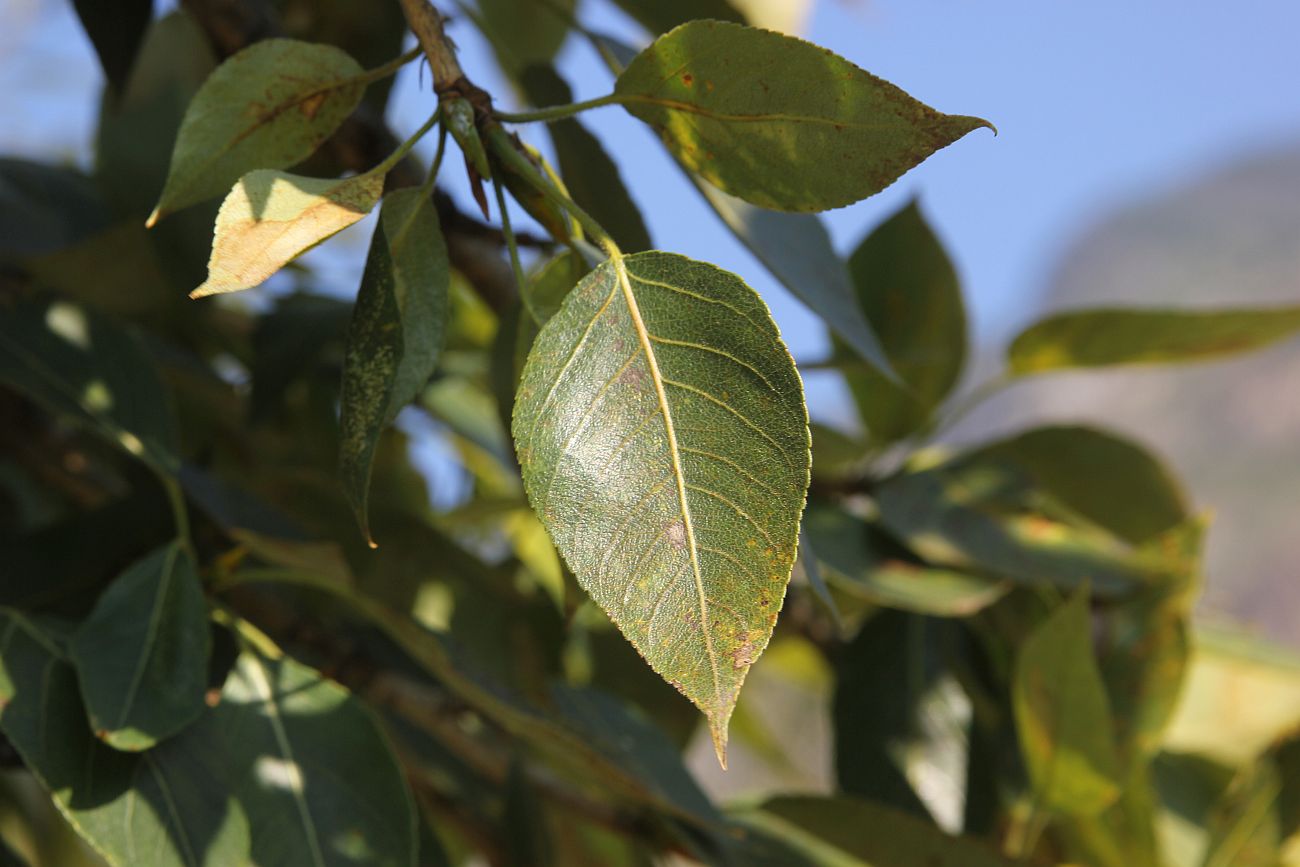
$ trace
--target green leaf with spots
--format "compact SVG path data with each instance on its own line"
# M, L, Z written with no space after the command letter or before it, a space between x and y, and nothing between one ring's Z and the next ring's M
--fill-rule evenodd
M1119 798L1123 781L1115 745L1109 704L1093 650L1087 587L1082 587L1037 626L1020 648L1012 681L1012 703L1024 761L1038 799L1048 810L1065 815L1095 815Z
M845 206L878 192L937 150L989 123L979 118L943 115L824 48L779 33L718 21L692 21L666 33L636 57L618 77L614 92L628 111L657 130L670 150L692 169L723 190L759 206L788 211L816 211Z
M726 726L747 671L768 643L795 560L799 520L809 479L809 435L801 381L762 300L737 277L710 265L660 251L607 261L582 280L538 335L525 367L514 410L513 430L529 500L579 581L660 675L684 692L708 717L720 759L725 756Z
M450 275L447 253L432 198L416 189L403 189L390 194L383 203L347 335L341 391L340 430L340 469L345 491L366 537L370 539L367 503L373 457L378 437L402 408L414 399L433 374L445 339Z
M1012 374L1023 375L1063 369L1140 364L1181 363L1214 359L1264 347L1300 334L1300 305L1250 310L1188 311L1143 309L1099 308L1057 314L1040 321L1019 334L1008 348L1007 360Z
M176 542L148 554L117 577L102 594L88 618L73 635L69 656L77 672L93 730L109 745L120 750L143 751L191 724L203 711L210 644L206 601L190 554Z
M150 225L169 213L221 194L243 175L256 169L288 168L309 156L356 109L365 87L357 78L364 70L345 52L335 47L279 38L259 41L228 59L209 77L192 101L179 130L163 194L149 220Z
M845 378L869 433L879 443L893 442L922 429L958 381L966 356L966 318L958 277L942 245L913 200L866 236L848 262L859 303L869 324L881 337L887 359L899 380L886 379L877 369L849 360L844 366Z
M229 192L217 215L207 280L190 294L193 298L248 289L261 284L293 259L366 216L382 196L384 178L382 174L353 176L342 180L310 178L272 170L258 170L243 176Z

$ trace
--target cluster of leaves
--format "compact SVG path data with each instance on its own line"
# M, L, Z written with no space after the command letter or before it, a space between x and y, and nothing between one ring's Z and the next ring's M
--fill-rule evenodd
M490 40L506 76L536 111L504 114L465 76L430 4L255 3L263 29L243 35L203 0L152 23L147 0L118 15L76 4L108 76L93 175L21 160L0 160L0 406L5 569L0 576L0 731L75 830L111 865L447 864L478 854L500 864L648 864L665 851L710 864L916 864L1275 864L1300 829L1300 749L1281 718L1215 719L1234 752L1180 750L1169 729L1193 661L1189 621L1204 525L1161 464L1138 445L1099 429L1049 426L956 453L925 447L971 404L953 402L967 352L963 296L946 253L914 203L886 220L842 263L813 212L858 202L986 121L940 113L820 47L752 26L727 2L617 1L655 37L640 53L579 25L572 0L483 0L457 9ZM733 273L655 249L617 167L576 113L616 104L652 127L721 220L830 328L835 351L821 366L844 377L862 416L860 436L809 424L799 375L761 298ZM701 710L721 761L745 675L770 643L805 647L832 672L837 793L720 808L681 766ZM1012 341L998 385L1057 370L1201 359L1259 347L1300 331L1300 308L1259 311L1085 310L1043 320ZM297 257L377 209L373 239L354 304L319 295ZM391 74L418 57L428 61L438 98L429 119L400 146L374 126ZM405 410L453 449L469 492L452 508L434 509L395 418ZM4 789L6 858L64 864L73 857L10 780ZM567 36L588 40L614 75L611 95L578 105L550 61ZM464 215L434 189L451 135L486 217L491 182L501 231ZM505 127L547 119L558 170ZM259 305L187 299L250 289L275 276L287 290ZM507 193L548 233L545 239L518 237L508 223ZM438 151L425 175L411 164L414 144L436 129ZM783 756L750 710L740 739ZM955 766L955 795L936 795L926 776ZM397 57L409 24L420 48Z

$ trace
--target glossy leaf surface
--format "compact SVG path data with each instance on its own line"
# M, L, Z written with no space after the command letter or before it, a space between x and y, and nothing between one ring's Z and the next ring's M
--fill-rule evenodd
M207 280L190 294L194 298L252 288L262 283L294 258L366 216L380 199L383 187L383 175L361 175L340 180L309 178L272 170L257 170L240 178L223 202L217 218Z
M817 211L844 206L878 192L935 151L988 123L977 118L943 115L829 51L790 36L723 22L694 20L660 37L620 73L614 90L630 113L654 127L674 154L716 186L755 205L789 211Z
M206 602L190 555L175 542L146 556L123 572L101 596L90 615L73 636L69 656L77 671L92 727L101 739L118 750L145 750L191 723L203 711L210 643Z
M513 428L529 500L577 578L661 676L678 687L708 715L720 755L724 749L726 725L747 670L768 642L795 558L799 518L809 477L809 436L800 380L759 296L731 273L675 255L653 251L602 264L581 282L539 334L526 365L515 405Z
M417 396L434 372L443 345L448 311L449 263L432 198L413 188L391 193L383 203L348 331L342 383L340 427L340 467L346 493L366 536L370 537L367 503L372 461L378 437L401 409Z
M209 77L190 104L178 134L165 187L150 222L174 211L223 193L242 176L257 169L289 168L312 154L358 105L365 87L352 79L363 71L348 54L332 46L279 39L259 41L228 59Z

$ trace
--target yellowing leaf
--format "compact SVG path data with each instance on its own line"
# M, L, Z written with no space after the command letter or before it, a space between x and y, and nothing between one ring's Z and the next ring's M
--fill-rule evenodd
M365 85L355 79L363 70L347 53L333 46L270 38L256 43L226 60L207 80L191 102L179 131L166 184L149 224L171 212L220 194L248 171L289 167L309 156L344 121L360 101Z
M228 194L218 214L207 280L190 294L194 298L246 289L259 285L294 258L366 216L382 195L383 174L361 175L341 180L308 178L277 171L261 170L244 175Z
M716 267L659 251L605 262L582 280L539 333L524 369L513 415L514 434L529 500L579 581L653 667L707 714L720 760L725 754L726 727L747 671L768 643L795 560L799 520L809 479L809 436L801 382L762 300L738 278Z
M791 36L719 21L691 21L667 33L632 60L616 81L615 92L630 113L657 129L669 149L689 167L723 190L759 206L788 211L818 211L847 205L880 191L925 158L975 129L992 126L979 118L943 115L829 51Z

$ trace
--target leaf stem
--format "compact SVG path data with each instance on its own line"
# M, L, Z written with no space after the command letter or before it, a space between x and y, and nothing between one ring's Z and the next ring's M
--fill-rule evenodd
M519 255L517 242L512 226L502 185L499 178L493 181L494 191L499 210L503 233L508 251L512 269L517 285L518 294L533 319L540 325L542 321L540 316L535 309L529 297L524 274Z
M379 164L365 173L367 175L386 174L399 164L422 138L441 120L441 107L435 110L421 127Z
M446 148L447 132L446 126L442 125L439 130L439 138L434 157L427 176L420 188L421 195L425 197L432 195L444 156ZM441 114L441 104L437 113Z
M623 95L611 93L602 97L578 102L540 108L535 110L522 112L503 112L494 110L493 115L497 120L510 123L549 122L568 118L588 110L619 104L625 101Z
M190 526L185 498L179 482L175 477L159 472L158 476L161 481L171 508L178 543L188 551L192 551L192 543L190 537Z
M407 64L421 56L423 52L421 48L417 46L388 62L372 69L366 70L352 79L353 83L367 85L394 74Z

